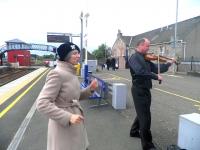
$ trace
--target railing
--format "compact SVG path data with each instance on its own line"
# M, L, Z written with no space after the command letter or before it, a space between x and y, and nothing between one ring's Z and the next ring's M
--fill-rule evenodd
M29 44L25 43L13 43L15 44L2 45L0 48L0 54L10 50L34 50L47 51L56 53L56 47L51 45L37 44L32 44L34 43Z
M90 108L102 106L108 105L108 102L106 101L108 94L109 90L108 85L108 83L107 83L103 80L95 76L94 76L90 73L88 73L88 83L84 82L81 83L81 87L84 88L88 86L91 82L93 79L97 79L98 83L98 87L94 92L89 98L90 99L94 100L98 103L95 105L90 106Z
M6 50L6 45L2 45L1 47L0 45L0 54L4 53Z

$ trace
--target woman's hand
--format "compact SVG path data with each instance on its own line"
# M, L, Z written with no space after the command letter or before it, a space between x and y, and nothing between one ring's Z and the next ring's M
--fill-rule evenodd
M92 80L89 86L91 91L95 91L96 90L98 86L98 82L96 78Z
M70 119L70 123L73 124L78 124L85 119L84 118L84 117L80 115L74 114L73 113Z

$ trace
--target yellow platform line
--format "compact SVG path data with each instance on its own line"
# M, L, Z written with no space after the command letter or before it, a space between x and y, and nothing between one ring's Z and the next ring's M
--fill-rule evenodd
M200 100L193 99L188 97L177 94L170 92L157 88L152 88L154 89L161 92L172 95L182 98L182 99L186 100L200 104ZM112 76L123 79L123 80L132 81L123 77L118 76L110 73L104 73L107 74L112 75ZM178 77L182 78L184 77L178 76L173 76L174 77ZM166 73L165 75L167 75ZM169 75L171 76L173 75ZM200 111L200 108L199 109Z
M198 107L198 110L200 110L200 105L195 105L193 106Z
M200 101L187 97L177 94L163 90L158 88L154 88L154 89L159 91L162 92L172 95L179 97L186 100L194 102L200 104Z
M48 70L47 70L33 83L22 93L11 103L1 112L0 113L0 118L1 118L13 107L14 107L15 104L19 101L20 101L23 96L29 91L30 91L33 86L46 74L47 74Z
M118 79L116 80L124 79L122 80L132 81L126 78L122 77L109 73L104 73L106 74L110 74L108 75L115 76L111 79Z
M30 78L28 78L24 81L21 81L23 82L19 84L15 86L14 86L9 90L2 94L0 94L0 105L1 105L8 99L16 93L21 89L26 86L26 85L32 81L40 74L47 70L47 68L40 68L40 70L37 70L31 74Z

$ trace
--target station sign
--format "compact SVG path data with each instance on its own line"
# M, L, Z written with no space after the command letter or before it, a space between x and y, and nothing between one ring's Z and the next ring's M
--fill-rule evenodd
M47 42L60 43L70 42L71 35L70 34L60 33L47 33Z

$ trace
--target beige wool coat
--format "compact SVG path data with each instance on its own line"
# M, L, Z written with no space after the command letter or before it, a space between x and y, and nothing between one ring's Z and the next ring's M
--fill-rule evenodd
M72 114L79 114L83 115L83 111L80 105L79 100L86 98L91 94L90 88L88 88L81 90L80 85L78 78L75 74L75 69L73 65L63 61L57 61L57 66L52 70L48 73L45 84L39 95L37 99L36 107L39 112L46 115L49 119L48 127L47 144L47 150L86 150L89 144L86 131L85 125L83 120L80 124L70 124L69 120Z

